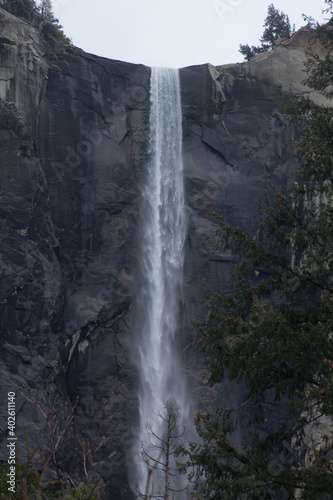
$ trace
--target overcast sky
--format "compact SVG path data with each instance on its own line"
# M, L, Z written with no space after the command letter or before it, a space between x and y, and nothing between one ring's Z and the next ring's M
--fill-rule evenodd
M181 67L208 62L215 65L239 62L243 62L243 56L238 52L239 44L260 45L259 39L263 32L263 25L269 4L273 3L276 8L288 14L291 24L295 23L297 29L305 24L302 18L302 12L319 20L323 20L322 11L326 5L323 0L219 0L53 0L53 10L62 25L67 36L71 38L74 44L88 52L109 58L152 66Z

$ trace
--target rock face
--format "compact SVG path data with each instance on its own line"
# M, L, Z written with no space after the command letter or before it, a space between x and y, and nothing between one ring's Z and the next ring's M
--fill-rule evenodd
M23 425L27 424L32 445L41 442L35 408L25 399L23 385L32 397L46 398L53 383L59 388L59 404L78 401L75 411L76 432L97 443L102 415L113 418L108 433L112 435L111 452L104 445L100 447L98 472L107 483L106 498L132 499L128 484L127 466L137 423L137 376L130 356L134 319L132 306L138 284L136 268L138 199L149 148L150 68L99 58L73 47L61 48L42 39L31 26L0 9L0 91L2 98L9 89L13 99L22 111L31 131L31 140L23 141L9 131L0 131L1 150L0 225L0 299L1 413L0 460L7 460L6 438L7 416L5 404L9 390L16 393L17 434L21 434L21 457L23 462L26 452ZM271 52L259 55L248 63L216 67L206 65L180 69L183 113L183 147L188 225L186 244L184 301L179 335L181 346L185 343L184 324L197 315L200 283L204 277L212 288L221 289L229 275L230 258L213 250L214 230L213 208L224 213L231 222L249 229L255 201L264 201L270 190L268 182L282 190L294 175L297 166L287 145L295 134L279 114L274 99L276 85L300 94L309 91L301 85L308 32L303 30ZM202 404L217 396L207 390L197 378L196 360L193 355L186 361L194 404Z

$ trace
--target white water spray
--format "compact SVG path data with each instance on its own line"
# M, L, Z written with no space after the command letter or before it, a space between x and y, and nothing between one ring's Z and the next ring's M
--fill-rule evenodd
M181 424L186 422L189 412L189 406L184 375L182 371L179 342L176 335L180 314L180 307L182 299L184 244L186 229L184 206L181 112L179 74L177 69L153 68L151 76L150 144L151 155L141 199L140 213L141 217L140 229L142 286L139 291L138 324L138 364L140 375L139 403L140 407L140 452L148 447L150 456L157 460L161 451L161 445L156 436L163 440L166 432L165 423L157 413L163 414L165 403L174 402L179 409ZM147 487L148 467L144 460L137 459L138 489L144 494ZM163 482L163 474L157 477L153 471L150 485L156 495ZM147 437L147 422L154 431ZM177 494L177 498L182 498L182 494Z

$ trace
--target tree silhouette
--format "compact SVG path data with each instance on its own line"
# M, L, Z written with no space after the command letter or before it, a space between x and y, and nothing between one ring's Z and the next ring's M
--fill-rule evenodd
M164 404L163 410L158 410L156 414L159 420L159 424L155 425L150 422L146 422L146 428L148 439L142 449L142 458L147 467L147 478L144 492L138 491L139 496L146 500L157 499L170 500L174 498L174 494L183 490L187 487L177 487L180 475L177 469L177 465L175 460L176 452L176 445L179 445L185 433L185 430L181 423L181 414L177 405L174 401L169 401Z
M240 44L239 52L244 55L245 59L247 61L256 54L264 52L272 48L277 40L281 38L289 38L295 32L295 28L292 29L291 26L288 15L287 15L275 8L272 3L268 8L267 15L263 27L265 28L262 36L260 40L261 42L261 46L249 46L248 44L244 45Z
M37 6L35 0L0 0L0 6L2 7L12 14L23 18L31 22L37 12Z

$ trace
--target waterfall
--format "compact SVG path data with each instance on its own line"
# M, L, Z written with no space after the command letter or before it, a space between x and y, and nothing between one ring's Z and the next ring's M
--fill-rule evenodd
M176 335L180 316L180 307L182 300L184 245L186 230L183 179L181 111L179 73L177 69L161 68L152 68L151 80L150 141L150 158L141 195L140 213L141 217L139 236L141 246L140 255L142 284L138 292L138 330L137 362L140 374L139 407L141 420L139 442L141 459L137 461L138 488L143 494L146 490L148 480L150 493L153 489L155 495L162 492L165 479L165 472L157 474L153 466L155 461L162 461L165 453L163 441L167 436L168 426L166 421L177 406L177 434L183 432L182 427L188 417L189 409L185 378L182 371L179 340ZM148 478L148 461L154 470ZM176 498L182 498L182 494L177 494Z

